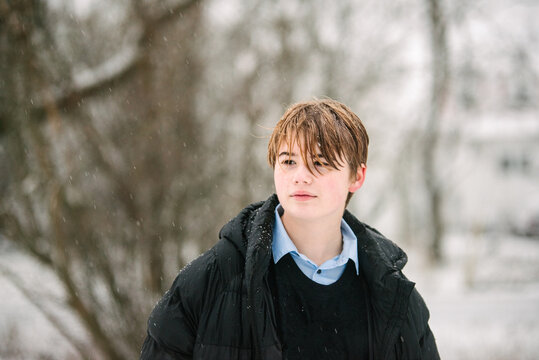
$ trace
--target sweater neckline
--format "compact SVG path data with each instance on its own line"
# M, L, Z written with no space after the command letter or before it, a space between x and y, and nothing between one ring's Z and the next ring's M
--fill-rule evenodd
M320 284L309 278L302 272L293 259L290 253L288 253L281 258L276 265L278 267L284 267L290 270L289 276L293 277L299 287L305 290L314 290L320 292L320 296L325 292L331 292L342 289L344 287L348 286L351 279L358 276L355 270L355 266L353 261L350 258L343 273L338 280L328 285Z

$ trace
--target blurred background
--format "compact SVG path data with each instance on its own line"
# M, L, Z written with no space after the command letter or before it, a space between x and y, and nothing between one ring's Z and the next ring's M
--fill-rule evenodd
M431 311L431 323L443 359L536 359L539 348L539 84L539 2L534 0L376 0L331 2L296 0L116 0L0 0L0 321L0 359L137 359L150 312L183 265L216 242L219 228L248 203L265 199L273 192L272 172L265 160L267 141L273 127L290 103L320 97L332 97L350 106L363 120L371 138L366 182L348 208L400 245L411 258L404 272L416 282Z

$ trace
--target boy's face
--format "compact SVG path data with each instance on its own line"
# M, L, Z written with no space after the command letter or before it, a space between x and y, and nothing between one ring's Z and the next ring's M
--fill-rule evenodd
M349 165L343 161L346 165L337 170L329 167L324 167L324 158L320 155L320 163L315 159L309 159L311 168L315 169L314 174L310 172L300 153L300 148L295 142L291 149L284 140L276 156L278 156L274 170L274 181L277 195L281 205L285 211L286 217L298 220L309 220L340 219L343 214L348 192L354 192L360 188L365 178L365 166L361 166L356 173L352 177Z

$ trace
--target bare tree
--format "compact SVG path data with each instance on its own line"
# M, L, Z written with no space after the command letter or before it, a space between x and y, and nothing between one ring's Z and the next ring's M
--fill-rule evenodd
M430 107L423 141L424 141L422 153L423 163L423 173L425 184L427 207L426 216L427 214L428 237L430 241L430 256L434 262L439 262L442 257L441 247L444 230L444 223L442 211L443 201L443 193L442 184L438 176L436 156L440 138L440 124L446 107L449 94L449 50L447 36L447 24L442 0L426 0L429 25L431 64L431 72Z
M149 309L166 288L165 283L185 260L179 255L183 240L208 231L197 218L197 200L208 194L203 163L197 157L202 156L201 125L197 118L195 93L201 67L196 50L196 34L199 26L201 9L196 1L179 2L158 9L140 1L127 8L126 23L135 23L139 34L138 42L105 55L101 62L67 81L60 74L70 74L69 62L58 58L62 51L58 49L50 17L54 15L40 1L0 2L2 96L1 100L2 144L6 151L8 178L3 181L0 221L0 230L8 240L55 273L65 292L65 302L85 328L102 357L112 359L132 358L138 353L143 336ZM34 304L40 308L83 358L91 358L94 351L70 335L69 326L60 321L57 315L19 281L13 270L3 267L2 271ZM100 28L91 27L83 30L99 35ZM165 269L165 260L171 260L172 271ZM84 47L78 40L71 50ZM165 255L171 249L175 249L172 258Z

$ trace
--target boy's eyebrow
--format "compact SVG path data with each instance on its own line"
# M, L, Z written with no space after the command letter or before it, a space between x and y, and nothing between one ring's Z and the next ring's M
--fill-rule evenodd
M278 156L279 156L279 157L284 155L287 156L296 156L296 154L292 152L293 153L289 153L286 151L281 152Z
M296 156L296 154L292 152L293 153L289 153L286 151L281 152L278 156L279 157L284 155L285 156ZM321 159L326 157L322 154L317 154L317 157Z

